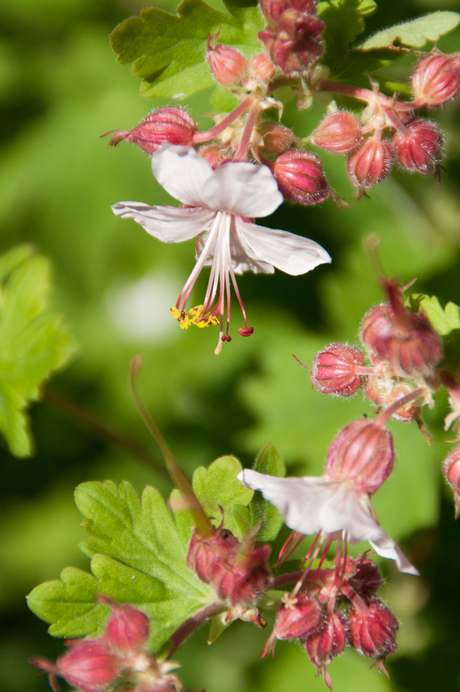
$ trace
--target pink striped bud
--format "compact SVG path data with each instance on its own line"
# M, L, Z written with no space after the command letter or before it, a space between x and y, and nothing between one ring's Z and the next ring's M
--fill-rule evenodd
M100 638L95 640L85 640L77 642L68 652L58 657L55 670L56 674L65 679L70 686L77 688L82 692L100 692L113 683L122 672L122 659L113 652L108 644Z
M294 139L294 134L290 129L281 125L269 122L262 122L258 128L258 133L263 137L263 144L259 147L263 153L269 155L277 155L289 148L292 144Z
M346 112L338 111L327 116L323 119L311 135L310 140L312 144L319 146L330 152L340 154L349 154L358 147L362 140L361 125L357 118Z
M121 654L126 655L134 653L142 649L146 646L149 634L149 619L146 614L129 605L120 605L100 595L98 600L102 603L106 603L111 606L111 612L104 633L103 638L113 649Z
M214 534L208 537L203 537L194 529L187 556L187 565L204 583L211 583L220 562L226 561L230 555L232 558L239 545L238 539L227 529L220 527Z
M330 196L330 188L323 170L321 159L315 153L304 151L290 150L277 157L274 164L273 173L280 189L285 199L305 205L319 204Z
M394 461L394 451L392 434L376 422L365 419L352 422L340 431L331 444L328 450L325 466L325 476L332 481L344 483L351 483L356 492L374 494L390 474L392 470Z
M229 46L219 44L215 44L218 34L208 38L207 51L205 58L209 65L213 76L220 85L227 87L233 87L241 84L246 76L248 65L245 57L241 52Z
M375 657L383 662L386 656L397 649L396 636L399 626L397 619L389 609L378 599L371 599L365 607L351 607L348 612L348 618L350 630L351 645L358 651L369 658Z
M318 673L322 675L327 686L332 690L331 682L329 673L326 668L332 661L335 658L342 654L346 647L348 639L347 632L347 624L344 615L339 612L334 612L326 616L325 624L320 630L308 636L302 643L312 663L317 667Z
M409 170L418 172L425 175L429 174L437 168L439 162L442 157L443 150L444 138L436 123L433 121L425 119L419 119L412 122L407 126L405 135L397 131L392 138L392 144L395 155L399 164L403 167Z
M347 345L333 343L315 355L310 376L312 385L322 393L335 394L346 397L355 394L362 385L363 379L360 375L356 374L356 368L364 365L364 355L360 350Z
M261 657L263 657L273 650L276 639L280 640L304 638L320 629L323 621L323 613L320 605L316 599L304 593L300 593L295 597L288 596L279 606L276 616L274 628L262 652Z
M176 107L165 107L153 111L133 129L128 131L114 130L108 132L101 136L113 134L109 144L114 146L123 140L134 143L150 155L157 151L165 141L175 145L191 146L193 142L193 137L196 131L196 124L192 117L183 109Z
M417 104L426 106L430 108L441 106L456 96L460 88L460 53L448 55L440 53L434 53L421 59L415 67L412 78L412 91Z
M262 81L269 81L274 75L275 71L275 67L272 61L268 55L264 53L262 53L253 57L250 62L250 66L251 72L253 77Z
M453 450L446 458L443 463L443 474L446 480L453 490L455 503L455 515L457 519L460 513L460 445L453 449Z
M347 169L349 177L354 186L362 191L370 188L384 180L388 175L391 169L393 157L390 145L387 141L374 138L368 138L364 142L355 152L349 155L347 162Z

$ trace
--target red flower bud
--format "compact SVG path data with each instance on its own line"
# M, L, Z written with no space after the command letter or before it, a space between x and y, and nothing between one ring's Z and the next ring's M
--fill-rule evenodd
M262 652L261 657L263 657L272 650L276 639L282 640L289 639L304 638L320 629L323 621L323 613L321 607L316 599L304 593L300 593L294 598L289 596L280 605L277 612L273 631Z
M453 490L455 503L455 514L457 519L460 513L460 446L456 446L453 450L446 458L443 463L443 474L446 480Z
M325 623L320 630L308 636L302 643L311 661L318 668L318 674L322 675L327 686L332 689L329 672L326 670L326 666L335 658L343 653L347 645L348 638L346 621L342 613L333 612L326 617Z
M366 608L357 608L353 606L348 610L348 616L351 639L351 644L357 651L370 658L376 657L382 659L397 649L396 634L399 627L397 619L387 607L378 599L372 599L367 604Z
M290 150L277 157L274 164L273 173L284 198L305 205L319 204L329 197L330 193L329 185L324 173L321 160L315 153L304 151Z
M348 583L359 596L365 600L369 599L375 595L378 589L384 582L377 565L371 560L361 555L356 561L356 571L352 576L348 578Z
M253 77L262 81L267 81L271 79L274 75L275 71L275 67L272 61L268 55L264 53L262 53L255 56L251 59L250 64L251 72Z
M164 140L175 145L191 146L193 142L193 137L196 131L196 124L192 117L184 110L178 107L165 107L153 111L133 129L128 131L114 130L108 132L103 135L113 134L109 144L115 146L122 140L134 143L150 155L160 148Z
M352 152L358 147L362 140L361 125L357 118L346 112L338 111L327 116L323 119L311 135L310 140L312 144L319 146L330 152L340 154L347 154Z
M374 138L368 138L364 142L355 152L349 155L347 162L347 169L349 177L354 186L361 190L370 188L384 180L388 175L392 166L392 153L390 145L387 141Z
M412 78L412 89L417 105L423 105L431 108L440 106L456 96L460 88L460 53L449 55L435 53L422 58L415 67Z
M325 465L325 476L332 481L341 482L348 482L353 481L353 486L358 492L374 494L390 474L392 470L394 461L394 452L393 441L391 433L377 423L365 419L352 422L340 431L329 447Z
M82 692L100 692L113 683L120 674L122 669L122 659L113 652L108 644L100 638L95 640L85 640L77 642L70 651L58 657L56 664L56 672L60 677L64 678L69 685L76 688Z
M394 152L399 164L405 168L426 175L435 170L442 156L443 148L444 138L437 125L434 121L423 119L419 119L412 122L407 126L405 135L396 131L392 139L392 144Z
M121 605L114 603L100 595L99 602L111 604L111 612L105 628L103 639L116 651L123 655L134 653L145 647L149 634L149 619L146 614L129 605Z
M233 557L239 546L239 540L227 529L220 527L215 534L208 537L203 537L194 529L187 556L187 566L196 573L200 580L206 583L211 583L220 563L228 558L229 555Z
M205 58L209 65L213 76L220 85L227 87L233 87L241 84L246 76L248 65L245 57L241 52L229 46L214 43L217 35L208 38L207 51Z
M284 126L269 122L262 122L258 128L258 133L263 137L263 144L259 147L263 153L268 155L279 154L289 148L293 144L294 136L293 131Z
M364 355L360 350L347 345L333 343L315 355L310 377L312 385L322 393L331 394L337 394L341 396L347 397L355 394L362 385L363 379L361 376L356 374L356 367L364 365Z

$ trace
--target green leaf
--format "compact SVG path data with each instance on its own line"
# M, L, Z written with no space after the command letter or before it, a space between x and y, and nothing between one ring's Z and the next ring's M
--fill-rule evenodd
M412 294L408 299L409 307L415 311L423 310L428 317L433 327L441 336L445 337L455 330L460 330L460 307L452 302L448 302L443 310L438 297L421 294Z
M208 37L220 31L219 43L230 44L250 57L261 51L261 45L256 35L265 25L256 2L225 2L230 14L213 9L202 0L184 0L179 7L177 16L155 7L144 8L138 17L127 19L116 27L111 37L113 49L118 55L118 61L123 64L134 61L133 74L143 78L141 93L149 97L169 97L184 98L215 83L205 59Z
M256 525L258 521L262 520L261 525L256 537L257 540L262 542L274 540L278 534L284 522L282 517L274 505L267 501L259 493L254 495L250 505L251 517L251 526ZM258 472L284 478L286 471L282 457L273 445L269 444L259 453L255 460L254 469Z
M429 41L433 42L437 41L440 37L456 28L460 22L460 16L458 13L449 11L437 11L410 21L399 24L379 32L375 34L362 43L359 48L363 50L370 50L382 48L396 43L413 48L421 48Z
M151 619L151 648L156 649L166 642L174 630L195 611L214 600L212 589L200 581L186 566L186 553L173 518L160 495L153 487L146 487L140 500L132 486L125 481L118 487L110 481L84 483L76 489L75 497L77 506L86 519L85 527L91 537L79 545L84 553L92 557L91 564L92 576L78 570L64 570L59 581L45 583L36 588L29 596L29 606L36 615L51 624L50 633L59 636L73 637L91 633L102 628L107 611L95 603L95 594L102 593L118 601L137 604ZM69 613L69 602L74 610Z
M324 61L335 75L339 69L342 57L348 52L349 45L353 42L356 36L364 30L364 17L373 13L377 8L376 3L371 0L323 0L318 3L318 14L326 25L324 36L326 50Z
M31 245L23 245L9 251L0 258L0 430L4 435L12 453L20 458L31 454L33 445L26 410L29 403L40 398L40 386L54 371L62 368L74 354L76 349L60 319L47 311L48 294L51 288L50 263L45 257L35 254Z

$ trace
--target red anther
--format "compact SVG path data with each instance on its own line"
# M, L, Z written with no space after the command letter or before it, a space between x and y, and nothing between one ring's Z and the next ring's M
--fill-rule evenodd
M228 334L224 334L221 336L221 340L224 342L230 342L232 340L230 336Z
M246 76L248 65L245 57L241 52L229 46L214 43L217 38L218 34L208 37L207 52L205 58L209 65L213 76L220 85L227 87L233 87L241 84Z
M258 126L258 133L263 137L263 143L259 148L264 154L273 155L279 154L288 149L292 144L294 140L294 133L288 128L278 124L265 121Z
M325 617L325 622L320 630L308 636L302 643L311 661L318 668L318 674L322 675L327 686L332 690L331 682L329 673L326 668L331 662L335 658L342 654L346 647L348 640L346 619L342 613L338 612L333 612Z
M276 639L282 640L291 639L304 638L317 631L321 628L323 620L323 613L320 605L317 600L313 597L303 593L299 593L296 597L288 597L280 605L277 612L273 631L262 652L261 657L263 657L273 650L274 644Z
M374 494L390 474L392 470L394 461L394 451L392 434L376 422L364 419L352 422L340 431L329 447L325 465L325 476L332 481L350 483L356 491L364 493Z
M122 140L134 143L150 155L160 148L163 142L166 141L174 145L191 146L196 129L196 124L192 117L184 110L178 107L165 107L153 111L135 127L129 131L113 130L106 133L102 136L113 134L109 144L115 146Z
M262 53L253 57L250 62L250 66L251 72L253 77L262 81L267 81L271 79L274 75L275 71L275 67L272 61L268 55L264 53Z
M364 365L364 355L360 350L347 345L333 343L315 355L310 376L313 387L326 394L335 394L346 397L350 396L356 393L361 386L363 381L362 377L356 374L356 368Z
M360 123L357 118L349 113L343 111L339 111L325 117L315 129L310 138L311 143L321 147L333 153L342 154L348 154L354 151L360 144L362 140L362 128Z
M361 190L369 189L384 180L388 175L392 166L393 157L391 147L387 141L374 138L368 138L359 147L355 152L349 155L347 162L347 169L350 179L354 186Z
M247 337L252 335L254 331L254 328L252 327L246 327L238 330L238 334L244 337Z
M407 126L405 134L398 132L395 133L392 139L392 144L395 155L398 162L401 166L409 170L418 172L425 175L429 174L436 169L442 157L444 140L443 135L434 121L423 119L419 119L412 122Z
M348 612L348 618L350 630L351 644L357 651L370 658L376 657L382 660L397 649L396 634L399 627L398 621L391 611L378 599L372 599L363 607L357 608L353 605Z
M414 97L417 103L431 108L441 106L456 96L460 88L460 53L455 53L450 55L446 55L441 53L434 53L421 59L415 67L412 78L412 89Z
M453 490L455 503L455 515L457 519L460 513L460 445L454 448L446 458L443 463L443 474L447 482Z
M149 619L146 614L130 605L120 605L103 596L99 596L98 600L111 606L111 612L104 633L103 638L114 650L123 655L135 653L145 647L149 636Z
M281 192L286 199L305 205L319 204L330 196L330 188L323 170L321 159L315 153L304 151L290 150L277 157L274 164L273 172Z

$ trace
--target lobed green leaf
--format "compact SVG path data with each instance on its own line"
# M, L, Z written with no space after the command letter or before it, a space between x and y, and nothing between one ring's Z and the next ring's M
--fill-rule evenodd
M251 517L251 525L254 526L261 521L260 528L256 536L257 540L262 542L271 541L275 539L283 525L284 521L282 517L274 505L267 501L259 493L254 495L250 505ZM257 456L253 468L258 472L280 477L284 477L286 473L285 464L280 454L272 444L268 444Z
M444 35L456 28L460 22L460 16L458 13L449 11L438 11L391 27L375 34L362 43L359 47L362 50L372 50L387 47L396 43L405 46L413 48L422 48L428 41L434 42Z

